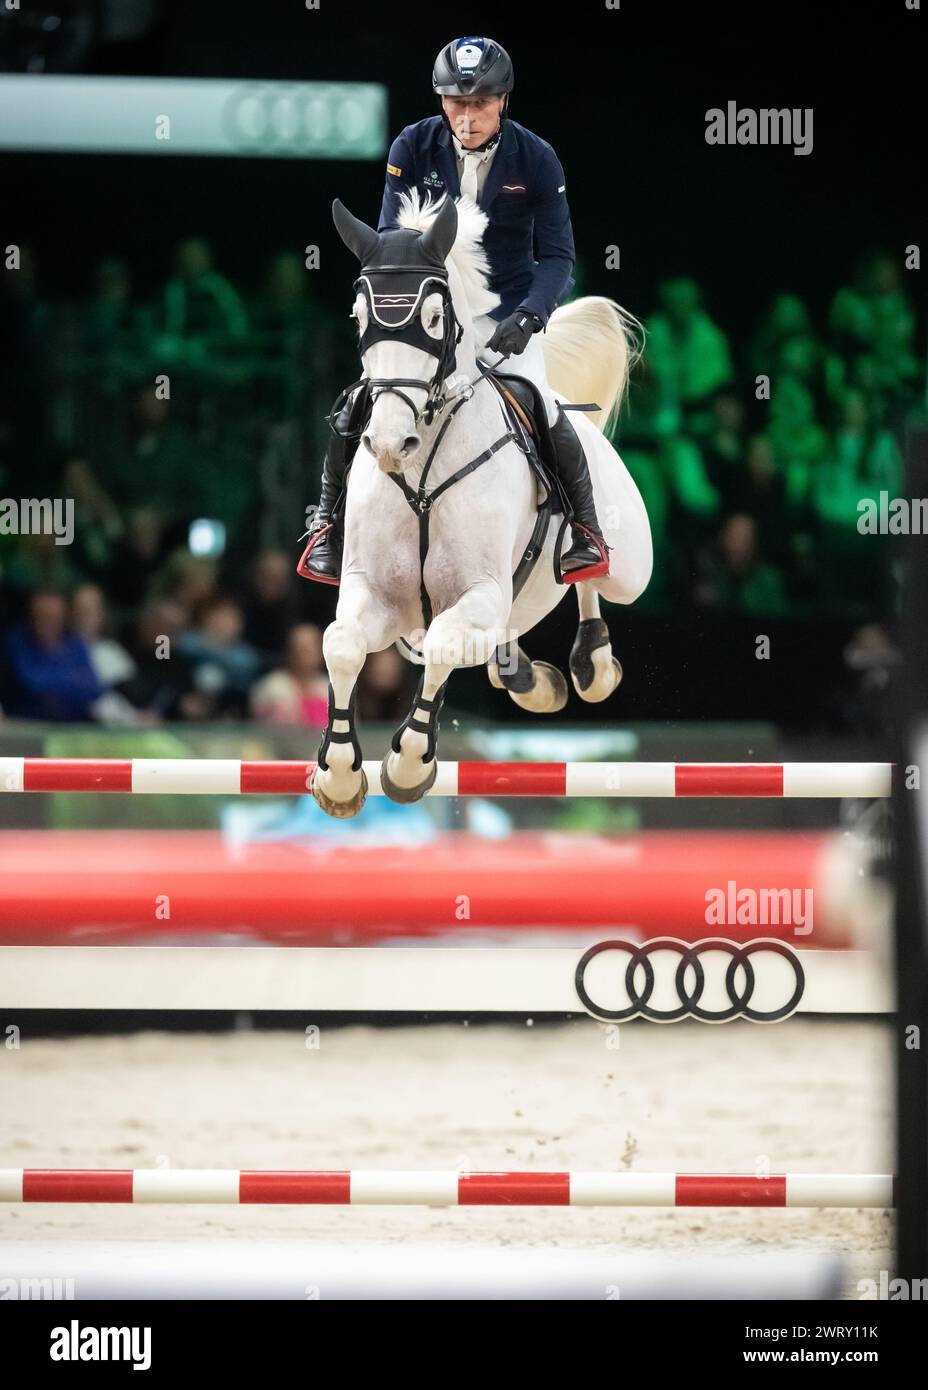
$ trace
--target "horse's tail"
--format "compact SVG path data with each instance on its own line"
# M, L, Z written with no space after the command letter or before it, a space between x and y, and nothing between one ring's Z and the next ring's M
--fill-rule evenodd
M640 322L613 300L603 296L585 296L560 306L551 315L542 342L548 380L553 390L567 400L577 402L597 401L601 410L588 413L588 418L604 432L613 422L621 406L627 388L629 373L643 350L644 330Z

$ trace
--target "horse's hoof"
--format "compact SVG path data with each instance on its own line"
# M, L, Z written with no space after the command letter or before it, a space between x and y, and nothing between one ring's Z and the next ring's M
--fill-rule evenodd
M383 760L380 771L381 784L384 794L394 802L402 804L410 804L419 801L433 785L437 777L438 767L437 758L432 760L429 774L423 782L411 788L401 787L394 783L390 777L387 768L388 760L391 754L387 753Z
M313 778L312 794L318 805L329 815L335 818L350 818L358 814L366 800L368 792L368 782L366 774L362 767L360 771L361 782L358 792L350 800L341 802L333 800L322 789L318 782L317 776Z
M519 707L531 712L548 714L558 712L567 704L568 690L566 679L560 670L549 663L535 660L531 662L532 686L525 693L509 688L509 696Z
M577 693L585 702L596 703L606 700L617 689L623 678L623 670L619 660L612 655L610 666L596 672L593 679L585 688L581 688L576 671L572 671L572 682Z

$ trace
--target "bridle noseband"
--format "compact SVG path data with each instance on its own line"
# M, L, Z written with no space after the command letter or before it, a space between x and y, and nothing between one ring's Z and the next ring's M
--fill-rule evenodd
M464 331L453 309L447 270L442 266L389 264L364 266L354 285L355 292L365 295L369 311L368 322L359 339L362 356L376 342L394 338L438 358L432 380L405 378L363 378L356 384L382 388L370 393L372 404L381 394L395 393L410 407L417 423L421 415L427 425L444 409L447 399L442 388L456 364L456 350ZM430 512L435 501L458 482L475 471L509 443L520 441L502 411L506 430L495 442L432 489L426 488L432 463L457 413L474 396L474 384L466 383L436 432L415 489L398 472L389 474L418 519L420 570L420 599L426 627L431 624L433 613L423 574L429 547ZM444 332L440 340L431 337L422 326L420 312L429 285L443 297ZM529 553L523 558L517 576L522 584L537 550L540 526L537 522ZM428 392L425 408L420 412L402 387L420 387ZM388 291L375 282L380 274L406 278L393 280ZM478 363L481 377L489 373ZM435 715L441 701L435 696ZM417 705L427 708L427 703L420 698ZM541 518L547 525L548 511Z
M444 268L412 265L373 265L364 267L353 288L365 296L369 313L367 325L360 337L361 356L378 341L397 340L437 357L436 371L430 380L409 378L368 378L368 385L382 390L370 392L372 404L383 394L396 394L408 405L417 424L421 416L428 426L445 405L444 385L456 362L456 348L463 335L463 329L454 311L447 272ZM439 292L443 304L444 332L441 340L431 337L422 326L419 312L427 293ZM383 274L406 276L408 284L399 281L396 289L387 291L375 285L376 277ZM428 393L425 407L420 411L405 391L398 389L404 386L422 388Z

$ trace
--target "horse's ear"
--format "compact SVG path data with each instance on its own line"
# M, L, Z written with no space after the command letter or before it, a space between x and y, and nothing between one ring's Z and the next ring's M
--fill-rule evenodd
M420 249L424 257L429 261L444 265L456 238L458 221L457 209L453 200L445 195L437 215L429 228L420 235Z
M366 264L380 244L379 233L358 219L336 198L332 205L333 220L341 239L362 265Z

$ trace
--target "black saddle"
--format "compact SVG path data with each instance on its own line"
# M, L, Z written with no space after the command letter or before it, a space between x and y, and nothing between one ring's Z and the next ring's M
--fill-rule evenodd
M567 508L558 479L556 464L556 450L547 416L547 409L540 391L530 379L519 376L503 376L490 369L484 369L484 374L488 377L500 396L510 427L514 430L531 467L545 488L551 502L551 513L563 514Z
M537 505L537 515L531 538L513 577L513 595L520 592L540 555L552 516L557 514L562 518L555 545L554 570L558 583L562 582L559 569L559 560L564 534L572 509L558 475L556 449L544 399L534 382L522 376L502 376L478 361L481 373L487 377L498 393L509 429L543 490ZM333 432L345 438L348 455L348 468L372 408L371 390L365 377L343 390L327 419ZM597 410L596 404L560 405L559 410ZM345 492L344 487L332 514L338 516L344 508Z

